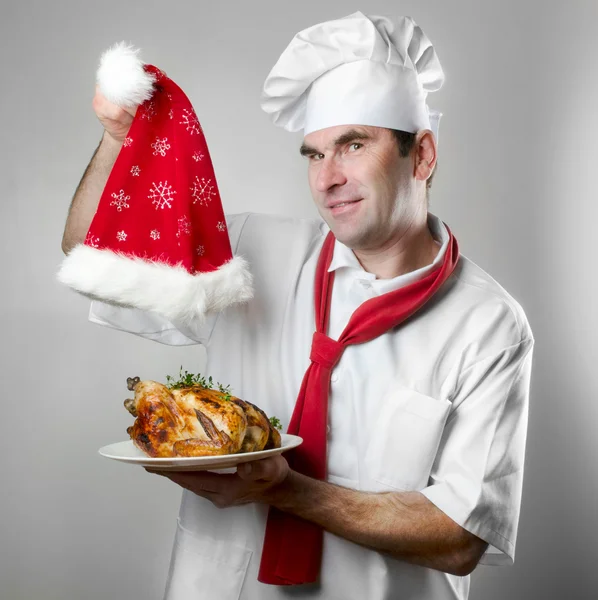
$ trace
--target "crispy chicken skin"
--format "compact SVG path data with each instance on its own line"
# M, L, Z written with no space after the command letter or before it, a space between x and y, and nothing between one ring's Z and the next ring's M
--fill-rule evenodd
M158 458L182 456L213 456L243 452L252 452L281 446L281 437L264 412L256 406L233 396L226 397L222 392L198 386L173 389L154 381L142 381L137 377L127 379L128 388L136 393L133 399L127 399L124 404L127 409L136 419L133 425L127 429L133 443L147 455Z

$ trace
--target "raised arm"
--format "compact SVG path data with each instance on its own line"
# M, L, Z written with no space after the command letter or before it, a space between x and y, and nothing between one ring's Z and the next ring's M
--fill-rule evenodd
M77 188L71 203L62 239L62 250L66 255L76 245L83 242L97 208L104 187L135 115L136 107L124 109L108 101L97 88L93 101L93 108L104 129L103 136Z

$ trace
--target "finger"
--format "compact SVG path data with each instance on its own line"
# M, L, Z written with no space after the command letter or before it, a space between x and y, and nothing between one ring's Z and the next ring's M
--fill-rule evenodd
M231 498L235 498L235 487L242 483L239 477L235 474L220 474L205 472L200 473L196 472L156 471L146 468L146 471L160 475L165 477L181 487L191 492L212 502L216 507L221 508L231 505Z
M135 117L138 107L138 105L135 105L131 106L123 106L122 109L130 115L130 116Z
M136 114L139 105L126 106L122 106L109 101L98 89L92 101L92 106L97 115L102 118L110 119L118 123L126 123L130 124L133 120Z
M208 472L188 472L170 471L165 473L165 476L182 487L189 489L197 493L202 492L209 492L217 494L222 493L228 489L234 484L234 480L238 480L235 474L219 474Z
M160 475L164 476L164 472L163 471L157 470L150 468L144 467L145 471L151 474Z
M279 457L274 457L255 461L251 461L238 465L237 472L240 478L246 481L256 481L260 480L267 481L275 481L279 476L281 471L280 470L278 460L275 460Z

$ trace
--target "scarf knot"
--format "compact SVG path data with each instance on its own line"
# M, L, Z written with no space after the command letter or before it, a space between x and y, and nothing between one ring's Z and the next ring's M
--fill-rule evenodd
M310 360L315 363L328 370L332 370L341 357L344 349L344 345L320 332L315 331L313 335L310 356Z

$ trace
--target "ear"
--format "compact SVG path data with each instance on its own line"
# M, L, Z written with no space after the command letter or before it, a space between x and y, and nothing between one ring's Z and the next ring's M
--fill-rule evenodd
M426 181L432 173L437 160L436 149L437 151L436 142L433 132L428 129L418 131L416 137L414 145L414 156L415 160L414 167L414 176L416 180Z

